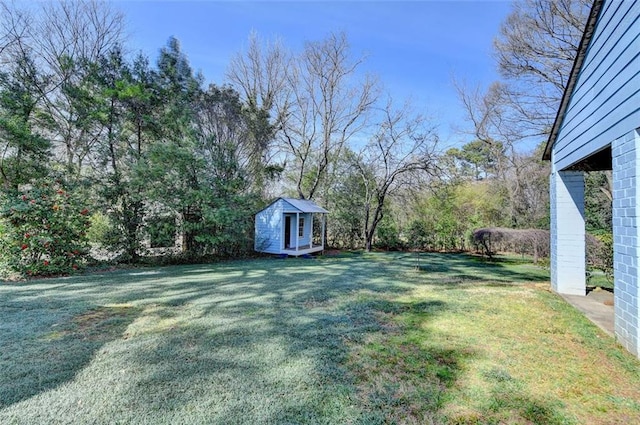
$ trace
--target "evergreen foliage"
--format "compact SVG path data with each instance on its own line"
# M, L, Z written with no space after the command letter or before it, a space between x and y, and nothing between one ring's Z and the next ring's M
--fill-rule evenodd
M84 268L89 250L87 235L90 211L85 205L79 192L57 183L53 185L46 184L26 190L4 195L1 214L3 232L0 242L2 254L10 272L15 272L31 276L42 275L68 274Z

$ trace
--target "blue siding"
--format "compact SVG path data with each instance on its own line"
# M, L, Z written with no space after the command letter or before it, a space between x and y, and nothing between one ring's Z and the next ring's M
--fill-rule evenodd
M277 254L281 252L283 244L283 207L284 201L279 200L265 209L256 214L255 225L255 233L254 250L261 252Z
M597 25L565 114L552 152L554 169L559 170L567 168L594 153L608 146L614 141L636 128L640 127L640 1L607 1L604 5Z
M290 244L293 249L296 244L296 236L298 236L298 245L299 246L309 245L310 241L311 225L311 213L300 213L297 216L295 212L291 213L285 213L291 217L290 226L290 231L291 239ZM304 219L304 226L303 235L304 236L300 237L298 232L299 230L298 223L295 218L300 218ZM284 211L286 212L286 206Z
M315 214L308 212L303 212L283 198L279 199L255 215L255 230L254 249L259 252L277 254L282 253L285 248L285 217L291 217L290 224L290 232L291 238L290 242L291 248L295 249L298 232L298 224L297 217L304 218L304 227L303 236L298 238L298 246L303 246L310 245L312 234L312 216L324 214L319 212ZM326 211L313 204L314 210ZM309 205L301 205L304 207Z
M304 214L300 214L300 218L304 218L304 223L303 236L299 238L299 246L310 245L311 225L311 221L312 217L310 213L306 213ZM296 232L298 231L298 227L296 225Z
M309 245L312 241L311 242L312 232L312 226L313 214L309 213L305 215L305 226L304 233L305 237L304 242L305 245Z

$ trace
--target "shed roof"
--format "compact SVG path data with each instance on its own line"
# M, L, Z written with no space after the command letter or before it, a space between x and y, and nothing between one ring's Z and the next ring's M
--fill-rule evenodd
M288 203L296 209L304 213L328 213L328 211L313 202L309 200L290 198L278 198L283 200Z
M543 157L544 160L551 160L551 151L555 143L572 95L590 43L594 33L598 18L604 2L604 0L594 0L593 4L578 50L569 79L562 98L559 110L557 114L548 140L544 150Z
M292 198L280 197L272 202L267 206L260 211L259 213L268 209L273 205L280 201L286 202L294 212L309 213L321 213L328 214L329 212L312 201L308 200Z

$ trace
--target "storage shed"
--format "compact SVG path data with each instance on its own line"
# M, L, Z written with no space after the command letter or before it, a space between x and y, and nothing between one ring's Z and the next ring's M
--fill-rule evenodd
M280 197L255 215L255 238L254 249L259 252L297 256L324 251L324 239L327 210L308 200L285 198ZM317 231L314 235L314 220L316 219Z
M544 153L544 158L551 161L550 199L551 203L551 287L558 293L580 295L586 295L585 262L585 237L584 172L599 170L612 170L613 184L614 292L615 336L632 353L640 356L640 90L640 1L596 0L594 4L560 108Z

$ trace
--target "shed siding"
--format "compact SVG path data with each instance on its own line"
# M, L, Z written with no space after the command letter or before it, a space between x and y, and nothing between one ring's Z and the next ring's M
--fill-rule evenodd
M256 251L277 254L281 252L283 234L282 230L283 226L283 200L279 200L257 214L255 224L255 245L254 247Z
M290 248L295 248L296 244L296 237L298 242L298 246L304 246L310 244L311 224L311 213L286 213L291 216L290 227L290 236L291 234ZM304 225L303 236L301 237L298 236L298 221L296 221L297 217L299 220L300 218L304 219Z
M295 249L297 240L297 246L306 248L298 250L301 254L311 249L310 245L313 234L312 216L319 214L323 216L329 212L310 201L285 198L280 198L255 215L255 234L254 247L255 251L275 254L286 253L291 253L291 249ZM290 240L285 242L285 230L286 218L290 218ZM297 218L304 218L303 237L298 237L298 223Z
M312 216L309 212L304 214L300 214L300 218L304 218L304 223L303 236L299 238L299 245L301 246L310 245L311 221ZM296 232L298 231L298 227L296 225Z
M607 1L603 8L575 87L553 148L554 170L565 169L594 153L606 147L627 133L632 128L636 128L640 122L640 50L640 2L616 1Z

